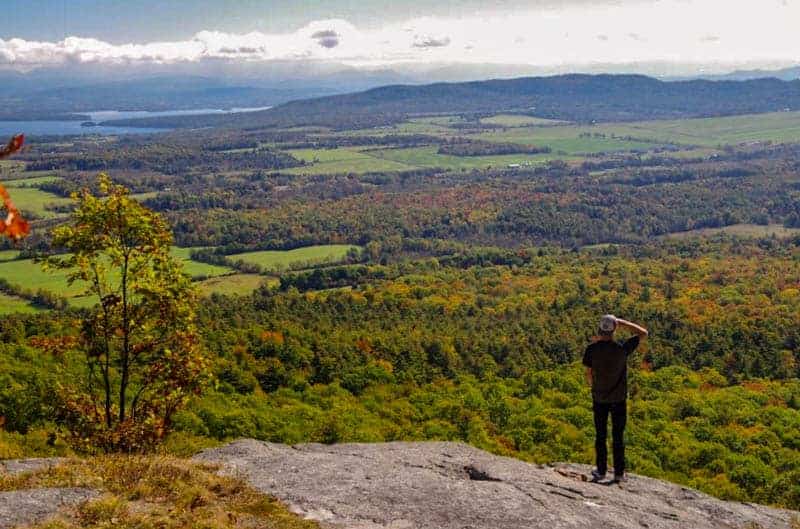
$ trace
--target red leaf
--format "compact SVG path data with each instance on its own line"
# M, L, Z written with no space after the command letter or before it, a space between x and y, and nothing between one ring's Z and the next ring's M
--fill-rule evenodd
M24 141L24 134L19 134L14 136L5 147L0 147L0 159L7 157L19 151L23 147Z
M4 234L11 239L17 240L23 237L29 233L29 226L28 222L24 220L19 211L11 200L10 196L4 187L0 184L0 197L7 212L6 219L0 223L0 234ZM7 157L21 150L24 143L24 135L20 134L13 137L5 147L0 148L0 159Z

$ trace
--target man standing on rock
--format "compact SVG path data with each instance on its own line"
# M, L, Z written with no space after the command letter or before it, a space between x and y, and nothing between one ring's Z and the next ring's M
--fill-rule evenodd
M627 359L649 333L646 329L638 325L611 315L605 315L600 319L599 334L586 349L583 358L583 363L586 367L586 378L592 389L594 420L596 435L595 445L596 453L596 469L591 472L593 481L604 480L607 470L607 440L608 416L611 415L614 471L614 482L623 482L625 477L624 432L627 415ZM623 343L619 343L614 340L614 332L621 327L630 330L635 334Z

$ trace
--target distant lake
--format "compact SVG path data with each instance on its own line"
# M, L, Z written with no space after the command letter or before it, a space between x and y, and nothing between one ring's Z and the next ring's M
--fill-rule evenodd
M19 133L23 133L29 136L62 135L105 135L140 134L158 132L163 132L170 129L158 128L121 127L99 126L87 127L81 126L82 121L0 121L0 143L4 137ZM98 122L111 120L168 116L211 114L222 114L259 111L268 109L271 107L260 107L256 108L204 109L164 111L123 111L109 110L85 112L79 112L79 114L89 115L92 122Z

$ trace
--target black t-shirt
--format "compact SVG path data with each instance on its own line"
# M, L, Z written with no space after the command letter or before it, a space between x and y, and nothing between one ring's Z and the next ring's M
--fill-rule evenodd
M640 341L639 336L633 336L621 344L614 341L598 341L587 346L583 358L583 365L592 368L593 379L592 394L595 401L602 403L613 403L626 401L627 395L627 358L638 346Z

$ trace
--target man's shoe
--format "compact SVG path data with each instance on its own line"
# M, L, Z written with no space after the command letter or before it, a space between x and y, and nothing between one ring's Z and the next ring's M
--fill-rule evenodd
M627 482L627 478L625 474L615 474L613 480L614 483L623 483Z
M591 481L596 482L603 481L601 480L605 479L606 474L605 472L601 473L597 470L596 469L591 471Z

